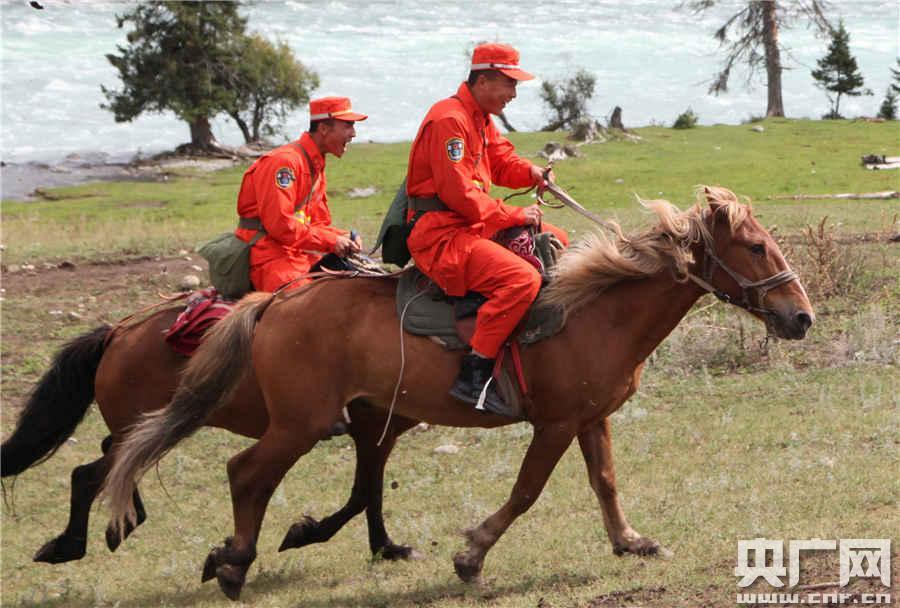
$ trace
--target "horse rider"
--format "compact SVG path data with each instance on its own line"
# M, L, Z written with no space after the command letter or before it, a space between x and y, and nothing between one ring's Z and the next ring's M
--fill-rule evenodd
M512 144L500 134L490 115L499 114L515 96L518 83L534 77L519 68L519 53L509 45L490 43L475 47L468 80L460 85L456 94L433 105L422 122L410 152L407 181L411 232L406 242L417 267L451 296L463 296L470 290L488 298L478 311L470 353L463 357L460 371L449 393L456 398L476 405L481 397L484 409L499 414L511 415L494 384L489 382L498 352L538 294L542 279L534 266L490 238L498 231L518 225L553 231L565 246L569 242L564 231L542 222L542 211L536 203L526 207L510 206L489 195L492 184L513 188L536 186L541 191L546 185L542 168L517 155Z
M310 101L310 128L297 140L274 149L256 160L244 174L237 202L239 221L235 234L243 241L252 243L250 254L250 280L258 291L274 291L281 286L305 274L328 252L341 257L361 251L362 243L360 238L332 226L326 191L325 160L326 153L341 158L355 135L355 122L365 120L367 116L353 111L350 100L345 97L324 97Z

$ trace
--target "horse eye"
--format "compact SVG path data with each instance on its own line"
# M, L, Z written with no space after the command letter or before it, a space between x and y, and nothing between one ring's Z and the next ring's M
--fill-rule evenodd
M760 244L755 244L750 246L750 250L754 255L761 256L765 255L765 249L764 245Z

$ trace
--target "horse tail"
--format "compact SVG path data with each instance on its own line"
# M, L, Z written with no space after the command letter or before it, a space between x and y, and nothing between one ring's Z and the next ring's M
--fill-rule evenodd
M94 399L95 389L95 378L111 329L110 325L103 325L70 341L55 355L51 365L32 390L20 414L14 432L0 447L0 476L5 477L18 474L50 458L75 431Z
M234 310L211 329L187 365L170 403L162 409L145 414L114 450L113 464L102 492L109 498L113 527L121 533L125 528L126 520L134 524L136 516L131 495L142 475L178 443L201 428L212 412L227 402L249 368L253 335L256 322L272 299L272 294L257 292L242 299Z

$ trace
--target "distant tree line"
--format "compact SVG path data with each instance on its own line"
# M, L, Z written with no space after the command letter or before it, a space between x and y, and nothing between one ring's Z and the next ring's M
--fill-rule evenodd
M752 0L738 4L737 8L715 32L714 37L725 51L725 59L709 88L709 93L717 95L727 92L733 69L738 64L746 65L748 85L759 71L765 70L767 91L767 116L784 116L781 75L784 68L781 58L780 32L803 20L819 34L830 39L827 54L817 61L817 67L811 74L817 87L825 91L831 106L823 118L842 118L839 107L843 96L873 95L871 91L864 87L864 79L849 48L850 37L842 20L834 27L828 17L829 3L825 0ZM540 94L551 120L542 130L573 129L588 119L587 104L594 94L596 79L589 71L581 70L573 77L561 82L543 81ZM900 90L900 58L897 58L898 69L891 69L893 79L877 115L885 120L896 120ZM717 5L734 6L722 0L683 0L679 6L701 15ZM689 108L674 122L675 129L691 128L697 124L698 116Z
M149 1L138 4L129 12L116 16L118 27L130 26L125 45L117 46L117 54L107 54L107 59L117 70L122 85L120 89L101 88L106 100L102 107L111 110L118 122L131 121L146 112L171 111L190 126L191 147L198 151L211 151L223 148L212 135L210 120L223 112L235 120L247 143L254 142L277 131L277 125L293 109L307 102L311 93L319 84L318 76L296 59L290 48L283 42L274 44L257 34L249 35L246 31L247 20L238 13L239 2L213 2Z

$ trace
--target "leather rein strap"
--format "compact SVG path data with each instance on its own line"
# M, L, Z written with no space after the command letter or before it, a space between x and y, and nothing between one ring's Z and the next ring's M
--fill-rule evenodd
M719 300L739 307L752 313L757 313L767 317L775 315L776 311L763 305L768 291L794 280L799 280L799 276L790 268L758 281L751 281L725 264L716 254L712 236L715 226L716 217L713 213L713 228L708 232L703 232L704 258L702 263L703 273L702 278L692 273L688 273L688 277L703 289L716 296ZM713 275L717 266L727 273L738 285L741 289L741 300L736 300L724 292L714 287L711 283Z
M751 281L728 266L716 255L712 237L715 227L716 216L713 214L713 225L711 229L702 233L704 252L704 257L701 266L703 270L702 278L689 272L687 277L703 289L717 297L720 301L737 306L752 313L758 313L768 318L775 315L776 311L763 305L768 291L795 280L799 280L799 276L790 268L758 281ZM564 190L553 182L549 182L546 190L555 196L563 205L549 205L538 196L539 203L555 208L568 207L618 236L619 232L615 227L581 205ZM723 291L711 285L713 275L717 266L727 273L738 285L742 291L740 300L736 300Z

